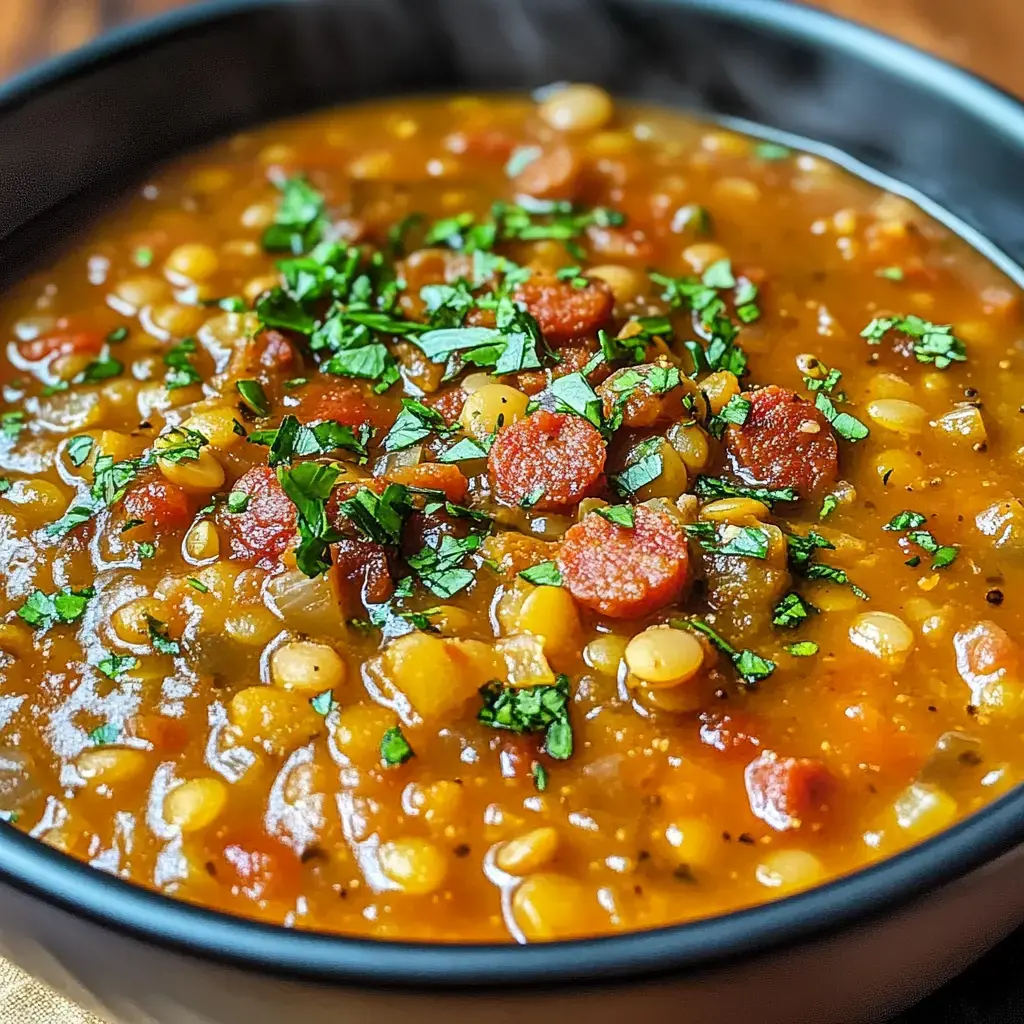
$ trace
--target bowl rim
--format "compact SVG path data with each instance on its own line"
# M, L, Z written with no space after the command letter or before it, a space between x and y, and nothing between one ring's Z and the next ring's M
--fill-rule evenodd
M10 827L0 827L0 881L23 894L102 927L182 954L275 976L362 987L462 991L489 987L507 989L513 977L518 990L612 985L641 978L651 979L723 966L742 958L764 955L883 917L999 857L1024 841L1024 788L1023 784L961 822L917 846L820 887L784 899L709 918L639 932L538 945L393 942L284 928L186 903L101 872ZM963 69L874 30L817 9L784 0L646 0L666 5L683 6L823 48L836 50L940 95L1024 152L1024 105L1004 90ZM69 79L120 60L155 43L247 12L299 3L304 0L211 0L116 28L80 48L41 63L0 84L0 116Z

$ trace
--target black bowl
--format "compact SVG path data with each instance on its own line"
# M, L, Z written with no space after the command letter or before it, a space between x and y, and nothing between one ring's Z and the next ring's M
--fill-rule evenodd
M17 276L127 179L162 158L254 123L325 105L379 95L429 91L525 89L553 80L595 80L617 93L766 127L757 130L815 149L834 146L859 173L892 177L948 211L942 218L1017 278L1024 258L1024 107L989 85L900 43L798 5L761 0L223 0L124 29L1 87L0 279ZM598 1023L636 1013L650 1020L796 1022L879 1020L939 984L1024 920L1024 892L1016 882L1024 834L1024 790L1018 789L951 830L875 867L781 902L692 924L617 937L528 947L389 944L280 929L202 910L128 885L0 826L0 952L110 1020L268 1024L292 1014L311 1024L371 1018L385 1024L407 1016L508 1021L525 1013L542 1022L580 1012Z

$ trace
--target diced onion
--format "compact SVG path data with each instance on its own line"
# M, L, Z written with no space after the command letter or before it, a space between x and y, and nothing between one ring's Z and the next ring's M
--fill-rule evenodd
M423 447L419 444L398 451L392 452L378 460L374 468L374 476L383 476L391 473L398 469L417 466L421 463L423 455Z
M288 628L297 632L315 635L336 635L343 630L344 623L337 594L329 573L311 579L296 568L284 572L268 580L265 586L265 591L270 607L281 617Z

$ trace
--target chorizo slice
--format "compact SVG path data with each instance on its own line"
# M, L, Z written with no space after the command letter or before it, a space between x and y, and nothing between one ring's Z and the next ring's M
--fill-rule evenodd
M229 533L232 556L265 568L275 568L280 561L282 555L294 538L297 530L297 513L294 505L280 484L273 470L267 466L254 466L235 483L233 490L248 495L249 500L244 510L238 513L223 512L221 521Z
M503 503L515 506L530 498L533 507L543 510L559 509L574 505L598 488L602 480L606 455L605 443L599 431L586 420L576 415L539 410L530 416L504 427L498 434L488 455L488 471L494 494Z
M557 561L563 583L579 603L602 615L620 619L638 618L677 602L681 597L688 580L689 570L687 541L679 523L669 515L640 505L634 509L634 527L618 526L593 512L565 533Z
M745 770L745 784L752 813L776 831L786 831L800 828L806 822L819 819L827 808L827 802L835 787L835 779L823 762L807 758L781 757L773 751L764 751L760 756L749 763Z
M512 183L516 193L524 193L533 197L549 199L574 199L581 168L581 163L575 152L569 146L557 145L543 152L525 166L513 179Z
M513 298L524 305L537 322L546 340L555 346L583 337L592 336L601 328L607 326L612 316L614 305L614 296L609 286L598 278L588 279L585 287L577 288L572 282L559 280L555 275L537 272L513 292Z
M838 476L838 444L828 420L814 405L788 390L773 385L757 391L744 393L742 397L752 404L745 424L730 424L725 436L726 449L735 472L749 485L775 488L793 488L803 494L818 492L833 484Z

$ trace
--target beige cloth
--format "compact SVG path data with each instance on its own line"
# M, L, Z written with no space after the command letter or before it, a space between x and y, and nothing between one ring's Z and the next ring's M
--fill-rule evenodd
M7 961L0 959L0 1024L102 1024L99 1020L66 1000Z

